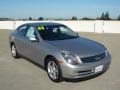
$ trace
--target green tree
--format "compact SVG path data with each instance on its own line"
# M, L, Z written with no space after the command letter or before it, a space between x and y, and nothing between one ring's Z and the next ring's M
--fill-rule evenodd
M103 12L100 19L103 20L105 19L105 15L104 12Z
M110 20L110 17L109 12L106 12L105 17L104 15L104 20Z
M99 19L104 20L110 20L110 18L111 20L110 15L108 11L105 13L104 12L101 14L101 18Z
M44 18L43 17L39 17L38 20L44 20Z
M117 19L118 20L120 20L120 14Z
M83 16L82 20L94 20L92 18L84 17Z
M32 20L32 17L29 17L29 20Z
M78 17L74 16L73 15L72 20L77 20L77 18Z

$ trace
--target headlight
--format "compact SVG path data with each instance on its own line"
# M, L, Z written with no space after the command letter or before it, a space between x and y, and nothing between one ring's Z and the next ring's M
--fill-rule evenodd
M66 62L73 65L80 64L82 63L79 57L70 53L66 51L62 51L61 53L64 58Z

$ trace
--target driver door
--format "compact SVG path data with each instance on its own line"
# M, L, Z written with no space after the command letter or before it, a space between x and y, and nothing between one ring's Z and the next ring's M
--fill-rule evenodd
M41 57L40 56L41 51L39 47L40 47L40 43L37 41L38 39L37 33L34 27L33 28L32 26L28 28L26 35L27 41L26 39L26 44L25 48L26 46L25 51L26 49L25 53L26 51L26 56L30 59L36 62L40 62L39 61Z

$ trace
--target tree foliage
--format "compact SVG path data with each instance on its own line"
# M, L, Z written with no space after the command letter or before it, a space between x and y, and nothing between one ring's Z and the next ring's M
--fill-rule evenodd
M91 18L85 17L83 18L81 19L83 20L94 20Z
M104 11L101 16L101 20L104 20L105 16Z
M74 16L73 15L72 20L77 20L77 18L78 17Z
M101 18L99 19L104 20L111 20L109 13L109 12L104 13L104 11L101 15Z
M38 20L44 20L44 18L43 17L39 17Z
M32 17L29 17L29 20L32 20Z
M120 14L117 19L118 20L120 20Z

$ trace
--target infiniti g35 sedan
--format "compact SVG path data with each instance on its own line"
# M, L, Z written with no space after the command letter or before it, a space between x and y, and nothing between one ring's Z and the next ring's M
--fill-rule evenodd
M42 22L44 23L30 23L24 24L20 26L10 35L9 40L12 55L14 58L18 58L22 56L29 58L29 59L43 67L46 71L50 79L55 82L59 82L63 80L63 78L74 79L89 77L99 74L100 74L108 69L110 65L111 61L111 56L110 54L105 47L105 46L97 42L84 38L80 36L74 32L68 27L62 24L56 23L46 22Z

